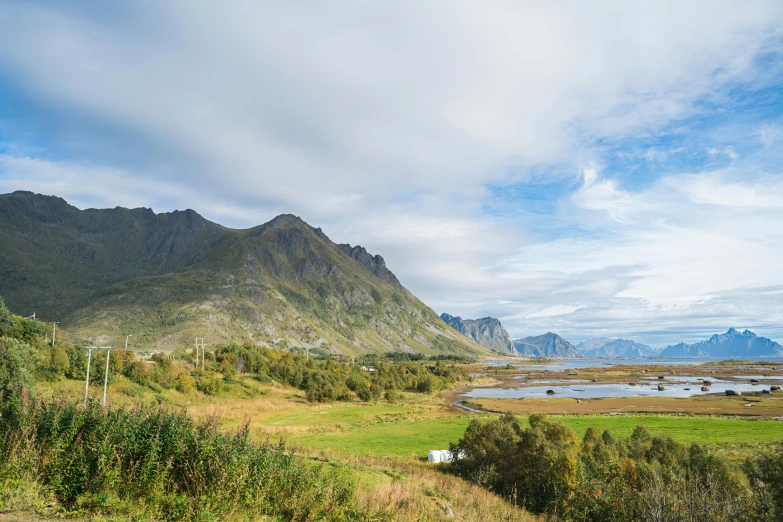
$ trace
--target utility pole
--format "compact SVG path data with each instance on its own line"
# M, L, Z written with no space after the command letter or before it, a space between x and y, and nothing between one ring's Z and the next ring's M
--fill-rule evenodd
M89 387L90 368L91 360L91 354L93 347L86 347L88 350L88 360L86 378L85 389L85 393L84 406L86 407L87 403Z
M198 370L199 362L198 356L199 350L199 346L201 347L202 357L202 369L206 368L205 367L205 343L204 345L205 338L197 338L195 343L196 355L196 364L195 366Z
M107 393L109 362L111 346L106 347L94 346L83 347L88 350L88 360L86 377L85 382L85 393L84 406L86 407L88 399L89 389L91 358L91 354L93 349L99 350L103 349L107 349L107 357L104 380L103 403L104 407L106 405Z
M130 334L126 336L125 347L125 351L127 351L128 344L129 338L130 336L131 338L132 334Z
M52 344L53 348L55 346L56 332L56 325L60 323L56 322L54 322L53 327L53 333Z
M110 353L111 347L108 347L107 352L107 356L105 372L104 388L103 395L103 406L107 405L106 404L107 387L108 377L109 363Z

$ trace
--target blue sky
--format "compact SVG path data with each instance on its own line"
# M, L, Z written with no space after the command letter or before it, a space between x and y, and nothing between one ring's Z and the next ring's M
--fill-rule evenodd
M148 206L159 212L191 207L214 221L233 227L254 226L286 211L299 215L338 242L358 243L383 256L405 285L437 311L465 317L498 316L514 337L556 331L575 343L598 335L631 338L657 346L701 339L734 326L783 340L783 147L783 6L778 2L566 2L551 6L525 2L332 2L320 6L255 2L104 2L0 1L0 193L21 189L62 196L77 207Z

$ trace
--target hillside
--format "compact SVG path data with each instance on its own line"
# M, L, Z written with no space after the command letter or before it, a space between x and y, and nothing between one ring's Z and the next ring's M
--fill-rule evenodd
M730 328L725 334L715 335L704 341L692 344L681 343L671 346L667 346L659 355L664 357L783 357L783 347L778 343L767 338L761 337L746 329L743 333L734 328Z
M576 348L581 354L587 357L605 357L609 358L626 357L645 357L658 354L658 352L649 346L629 340L619 339L611 339L603 338L601 339L594 339L583 342L577 345Z
M515 348L520 355L527 357L548 357L571 358L578 358L582 356L573 345L558 335L550 332L542 335L513 340Z
M515 355L516 351L509 335L498 319L491 317L487 317L475 320L452 316L446 313L444 313L439 317L447 324L463 335L469 338L478 344L496 352L506 355Z
M10 308L26 315L35 312L43 320L58 320L79 340L118 344L130 333L135 349L163 348L192 345L194 336L206 337L206 343L251 340L264 346L313 348L349 355L372 352L401 351L428 354L484 354L486 350L459 335L445 325L434 312L404 288L379 255L373 256L360 246L336 245L320 230L291 215L282 215L261 226L243 230L230 229L209 221L192 210L156 214L151 209L77 209L60 198L24 192L0 195L0 292Z

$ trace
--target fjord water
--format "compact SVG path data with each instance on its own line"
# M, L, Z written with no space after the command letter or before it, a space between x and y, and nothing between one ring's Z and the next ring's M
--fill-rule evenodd
M682 398L713 393L723 394L728 389L744 392L759 391L764 387L747 383L713 380L708 392L700 391L701 383L697 378L693 378L693 383L671 383L663 382L664 390L658 391L657 386L662 381L649 381L641 382L634 386L627 384L574 384L570 385L566 383L554 385L507 388L496 388L474 389L465 394L469 398L540 398L544 397L559 398L597 398L646 397L650 396L663 397L675 397ZM548 395L547 390L554 390L556 395Z
M724 358L701 357L697 358L659 358L650 357L646 358L613 359L601 358L560 359L555 362L542 364L519 362L510 362L506 360L493 360L485 361L488 366L505 366L509 364L521 370L530 371L564 371L609 366L634 365L685 366L693 366L702 364L719 362L728 359ZM743 358L740 360L752 363L778 362L783 363L783 357L763 357L761 358Z
M469 398L541 398L546 397L559 398L601 398L642 397L651 396L683 398L714 393L722 394L729 389L742 392L759 391L764 388L766 383L752 384L743 380L757 379L762 380L776 379L783 380L783 369L771 370L772 377L754 373L761 368L754 368L754 364L761 364L767 362L783 362L783 358L763 358L743 359L747 364L748 374L735 377L731 379L718 379L710 374L699 372L698 364L713 363L726 359L720 358L652 358L626 359L586 359L563 359L556 362L543 364L512 364L521 371L530 372L540 371L563 372L596 367L632 365L681 366L694 367L687 370L687 374L665 375L665 379L659 380L648 375L638 381L633 386L628 383L618 384L592 384L582 380L532 379L527 382L534 386L526 386L521 381L519 387L503 388L475 388L465 394ZM701 391L702 380L709 379L711 383L707 392ZM490 366L508 365L508 361L489 361ZM547 390L555 390L555 395L548 395ZM664 390L658 390L658 384L664 384ZM764 368L764 372L770 373L769 368ZM528 375L520 375L520 380Z

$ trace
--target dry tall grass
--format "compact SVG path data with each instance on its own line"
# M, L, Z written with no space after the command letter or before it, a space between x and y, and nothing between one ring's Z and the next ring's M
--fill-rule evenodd
M498 496L463 479L445 473L435 465L423 462L385 457L358 456L329 451L313 452L300 447L297 451L322 462L340 463L359 473L358 499L363 510L377 513L385 519L397 522L430 522L452 520L459 520L475 522L530 522L541 520L524 510L514 507ZM362 472L381 472L390 478L382 483L362 479Z

